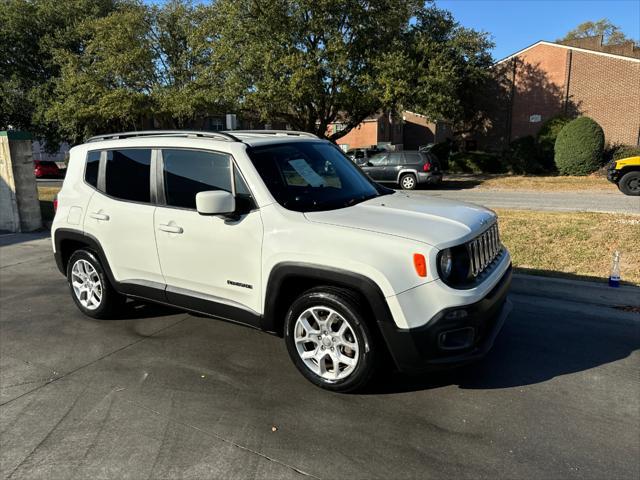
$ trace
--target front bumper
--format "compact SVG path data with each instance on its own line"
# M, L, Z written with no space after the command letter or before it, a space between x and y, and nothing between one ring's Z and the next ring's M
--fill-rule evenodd
M512 307L507 295L511 282L512 270L510 266L491 291L481 300L473 304L444 309L423 326L411 329L400 329L390 323L381 323L380 328L385 341L399 370L406 372L422 372L450 366L456 366L480 359L490 350Z
M615 183L617 184L620 178L620 170L610 168L607 172L607 178L610 182Z

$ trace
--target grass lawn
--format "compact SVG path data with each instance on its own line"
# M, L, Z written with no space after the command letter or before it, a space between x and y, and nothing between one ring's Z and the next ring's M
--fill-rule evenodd
M53 205L53 201L60 189L59 187L48 187L38 186L38 196L40 203L41 212L43 221L52 221L55 213Z
M507 175L461 175L452 174L444 176L445 181L451 181L462 186L466 183L479 189L504 190L554 191L588 191L609 192L614 193L618 191L616 186L601 176L587 176L583 177L575 176L529 176Z
M613 252L618 249L621 253L621 279L627 283L640 284L640 216L617 214L574 212L542 212L498 209L501 237L503 242L510 250L515 268L528 273L566 277L584 277L584 279L606 281L609 276Z

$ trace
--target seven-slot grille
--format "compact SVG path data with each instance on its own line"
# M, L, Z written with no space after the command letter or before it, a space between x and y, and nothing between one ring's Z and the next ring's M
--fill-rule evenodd
M502 249L502 245L500 241L498 226L497 221L487 230L467 244L467 248L470 261L470 269L471 273L474 278L484 271L500 253Z

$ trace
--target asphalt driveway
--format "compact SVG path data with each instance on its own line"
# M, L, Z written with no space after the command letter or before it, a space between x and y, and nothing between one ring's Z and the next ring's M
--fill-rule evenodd
M46 238L20 244L15 239L0 248L0 474L6 478L298 478L306 476L317 478L640 478L640 317L636 314L536 297L514 296L514 310L489 357L480 364L458 371L423 378L386 374L365 394L343 395L324 392L305 381L290 363L281 339L240 326L165 309L138 305L122 320L98 321L81 316L71 301L65 282L55 268Z

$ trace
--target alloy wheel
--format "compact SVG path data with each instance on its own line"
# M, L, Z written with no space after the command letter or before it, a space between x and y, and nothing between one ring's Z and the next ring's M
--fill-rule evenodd
M415 179L410 175L408 175L402 178L402 187L405 189L411 189L413 188L415 184Z
M91 263L83 259L79 259L72 265L71 276L71 282L74 293L77 299L83 307L89 310L96 310L100 305L102 300L103 288L100 278L96 270Z
M358 363L359 346L357 338L352 328L342 315L330 308L322 306L314 306L302 312L296 321L294 329L294 340L297 352L306 367L314 373L326 380L333 381L344 379L354 371Z

